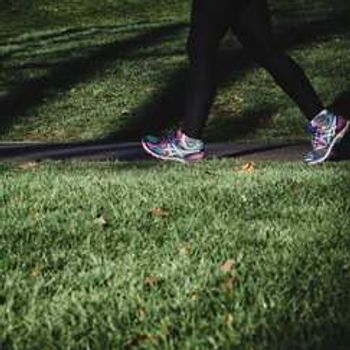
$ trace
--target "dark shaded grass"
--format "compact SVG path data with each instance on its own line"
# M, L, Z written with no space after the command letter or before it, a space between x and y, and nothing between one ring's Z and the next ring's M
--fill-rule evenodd
M150 30L124 42L113 43L91 52L84 57L78 57L57 64L49 71L49 75L42 78L31 80L23 84L18 88L8 92L1 102L1 112L0 117L3 130L7 128L13 118L38 104L40 104L54 92L71 87L77 81L81 82L84 79L91 78L96 73L95 68L102 69L101 62L109 62L117 57L132 54L133 50L138 49L140 45L148 45L163 40L165 35L170 35L180 29L184 25L178 24L170 24L159 28ZM96 61L100 62L96 67L95 63Z

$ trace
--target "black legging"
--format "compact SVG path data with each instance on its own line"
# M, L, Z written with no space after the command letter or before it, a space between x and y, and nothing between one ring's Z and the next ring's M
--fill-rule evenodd
M269 71L277 83L295 102L308 119L311 119L324 108L314 89L301 68L288 56L275 48L273 42L270 17L270 11L266 0L193 0L191 28L188 43L188 48L190 60L189 86L183 124L183 131L189 136L195 138L201 138L215 94L216 88L216 80L215 67L217 53L220 41L226 32L230 28L253 59Z

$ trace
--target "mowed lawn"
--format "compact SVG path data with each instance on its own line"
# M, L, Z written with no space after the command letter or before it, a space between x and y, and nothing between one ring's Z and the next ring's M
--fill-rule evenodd
M213 159L189 166L148 161L139 163L81 162L0 163L0 349L281 349L350 349L350 163L345 161L310 168L301 163L258 163L247 166L241 160ZM184 48L187 32L189 1L132 1L76 2L40 0L33 2L4 2L4 11L0 11L0 113L2 141L138 140L144 132L171 126L181 114L185 92L187 62ZM209 141L283 140L306 137L302 115L264 71L255 66L229 37L224 42L219 59L219 93L204 137ZM305 69L326 103L344 107L350 91L349 30L340 19L346 4L340 0L330 4L322 0L311 4L301 0L296 3L272 1L277 40Z
M142 164L95 164L49 163L26 169L13 165L2 165L0 204L1 256L1 292L0 321L2 345L5 349L124 349L135 348L190 349L349 349L350 297L350 270L349 249L350 239L349 198L350 192L349 165L330 165L310 169L301 164L257 164L252 172L244 170L241 163L228 160L214 160L193 166L165 165L154 162Z

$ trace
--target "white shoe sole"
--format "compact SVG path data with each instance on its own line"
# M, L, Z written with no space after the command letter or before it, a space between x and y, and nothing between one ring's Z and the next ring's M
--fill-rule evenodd
M175 161L179 162L183 164L187 164L197 162L195 161L187 161L184 159L176 157L168 156L161 156L152 151L142 139L141 143L143 148L148 154L157 159L164 161ZM205 157L203 156L204 157L198 160L197 161L199 161L201 160Z

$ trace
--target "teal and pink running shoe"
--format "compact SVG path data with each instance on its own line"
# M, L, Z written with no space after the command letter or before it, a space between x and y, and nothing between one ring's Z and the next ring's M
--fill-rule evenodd
M184 163L188 163L202 160L205 156L204 147L204 143L200 140L191 138L187 136L179 129L167 133L162 137L158 137L150 135L143 138L141 142L144 149L147 153L156 158L162 160L167 160L176 161Z
M315 117L308 125L308 130L312 135L312 150L305 155L304 159L307 164L313 165L322 163L329 159L333 156L334 147L338 144L348 131L350 126L350 122L342 117L325 110Z

